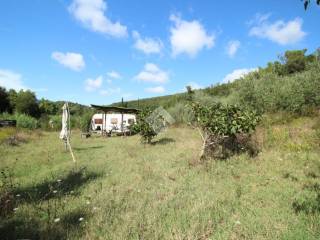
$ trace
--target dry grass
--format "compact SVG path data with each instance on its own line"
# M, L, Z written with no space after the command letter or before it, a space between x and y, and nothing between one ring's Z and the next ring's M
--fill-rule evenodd
M74 170L70 154L65 152L57 133L46 133L18 147L0 146L1 160L1 168L8 167L13 169L14 181L18 184L14 191L21 196L16 206L18 210L9 218L0 220L1 239L12 235L17 238L88 239L320 239L320 215L318 211L311 214L304 211L296 212L292 206L294 202L300 203L300 192L320 180L319 147L319 139L314 138L317 130L313 127L318 119L303 118L293 120L284 124L280 122L264 125L258 132L256 137L261 141L262 151L256 158L251 158L246 155L235 156L225 161L209 161L199 165L198 159L201 143L197 132L185 127L175 127L160 135L152 146L141 146L139 136L102 139L97 137L82 140L78 132L73 133L72 143L78 163L78 170ZM311 197L314 192L310 191L307 196ZM58 223L53 221L59 217Z

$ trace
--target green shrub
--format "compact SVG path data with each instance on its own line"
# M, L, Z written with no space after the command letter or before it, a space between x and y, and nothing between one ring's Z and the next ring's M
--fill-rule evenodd
M157 132L155 132L151 125L147 122L147 118L149 117L152 112L150 109L146 108L139 112L137 120L137 122L134 126L135 131L140 133L142 142L145 143L151 144L152 139L157 135Z
M0 115L0 119L15 120L17 121L17 128L34 129L38 128L40 125L38 120L28 115L23 114L19 114L17 113L13 115L6 113L4 113Z
M79 116L79 128L80 128L82 132L88 132L90 129L92 117L93 114L91 112L87 112L85 113L81 116Z
M62 122L61 115L53 115L49 117L49 121L51 126L49 127L53 130L57 131L61 130L62 124Z
M176 105L168 109L169 114L175 119L175 122L179 124L180 123L186 124L190 123L193 119L194 118L192 110L188 105L181 103L177 103Z
M226 158L236 153L243 151L248 151L253 155L257 153L257 148L251 139L251 134L255 129L260 119L259 113L258 115L256 111L245 109L235 105L224 105L220 103L216 103L209 106L196 103L191 104L195 117L195 124L199 130L203 140L203 145L200 158L212 157L219 158Z
M34 129L38 128L39 125L37 119L34 118L30 116L23 114L17 114L16 113L15 118L17 121L17 127L19 128Z
M308 71L306 71L288 76L282 77L274 73L258 74L250 74L243 79L239 81L236 89L237 95L237 101L244 105L248 105L261 112L275 112L280 110L300 114L308 114L320 106L320 73L318 64L312 63Z

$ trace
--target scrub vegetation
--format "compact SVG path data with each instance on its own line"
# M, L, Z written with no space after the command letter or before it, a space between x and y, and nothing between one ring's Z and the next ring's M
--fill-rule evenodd
M264 115L254 135L261 147L261 152L253 158L245 153L233 156L223 161L212 161L200 162L198 154L202 141L197 131L188 127L172 127L155 138L152 145L140 145L140 136L106 138L94 137L87 139L80 138L80 132L73 132L72 143L77 160L77 166L73 165L70 154L64 151L63 143L59 140L57 132L46 132L39 134L24 132L25 141L15 146L1 145L1 203L0 238L5 239L153 239L320 239L320 209L319 194L320 166L319 162L320 144L320 133L319 117L288 118L286 114Z
M0 239L315 239L320 239L320 79L319 52L306 56L306 49L287 52L276 61L231 83L216 85L198 91L187 87L187 92L175 95L122 103L123 106L153 109L162 105L177 121L165 131L156 135L141 121L134 126L148 144L142 144L139 135L105 138L96 136L81 138L81 131L87 131L91 110L87 107L71 103L72 134L71 141L77 164L73 163L70 154L64 150L63 142L58 138L60 103L54 103L43 99L38 101L32 92L17 92L0 89L0 98L1 119L17 119L17 128L0 128ZM218 142L212 152L221 149L222 158L209 153L209 158L200 158L199 153L213 150L205 147L220 138L231 140ZM198 127L205 138L193 127Z

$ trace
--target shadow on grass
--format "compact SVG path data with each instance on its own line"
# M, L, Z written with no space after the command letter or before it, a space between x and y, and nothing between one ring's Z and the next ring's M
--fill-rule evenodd
M311 215L320 213L320 184L316 183L315 184L311 184L305 185L303 190L301 192L295 199L292 204L292 206L296 214L297 213L303 212L306 214L311 214Z
M92 147L88 146L90 147L73 147L73 150L78 151L86 151L92 149L100 149L104 147L105 146L90 146Z
M166 138L162 138L156 141L152 142L152 145L163 145L175 142L176 141L172 138L168 138L164 137Z
M77 209L62 216L60 222L54 222L54 218L49 221L43 220L38 216L32 216L32 217L27 214L16 214L13 218L4 220L0 220L0 240L19 239L70 239L71 235L74 238L80 238L84 230L84 224L78 219L83 218L85 222L90 216L86 210L81 209Z
M44 200L48 200L48 199L61 197L68 194L77 195L77 189L91 181L92 181L102 176L102 173L97 173L88 171L84 168L76 171L71 171L65 176L60 178L54 179L46 180L41 183L35 185L19 188L19 187L15 189L14 194L15 196L19 196L18 202L21 203L26 202L30 203L34 202L35 203Z

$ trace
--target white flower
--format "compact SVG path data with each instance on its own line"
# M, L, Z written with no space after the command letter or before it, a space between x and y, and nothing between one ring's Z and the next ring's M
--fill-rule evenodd
M61 182L63 180L59 179L58 178L57 182Z
M79 219L80 222L84 220L83 216L82 218L81 216Z
M90 203L90 201L87 201L86 204L89 205Z
M60 218L55 218L54 221L56 223L60 221Z
M17 211L18 209L19 208L14 208L13 211Z
M20 194L16 194L16 197L20 197L21 195Z
M240 225L242 223L239 221L235 221L236 226L237 225Z
M54 194L57 193L57 190L54 190L53 192Z
M97 207L93 207L93 211L96 211L97 209Z

